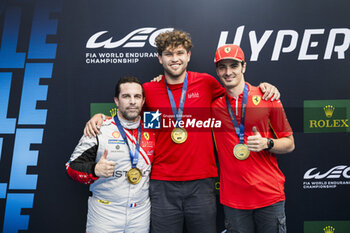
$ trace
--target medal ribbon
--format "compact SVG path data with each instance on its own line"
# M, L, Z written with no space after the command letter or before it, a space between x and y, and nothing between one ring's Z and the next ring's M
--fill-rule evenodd
M184 107L185 99L187 91L188 83L187 72L186 74L181 92L181 96L179 105L179 109L177 110L175 101L172 93L167 84L166 79L165 80L165 84L167 88L168 96L171 106L173 114L174 114L174 119L176 123L179 121L181 121Z
M226 96L226 103L229 114L234 126L236 132L238 137L239 137L239 144L244 144L244 132L245 130L244 125L246 109L247 102L248 96L248 87L246 83L245 85L243 95L242 104L241 115L241 119L240 126L238 126L238 123L236 118L233 112L233 110L229 102L227 95Z
M122 126L118 117L118 113L114 116L114 120L123 139L127 145L129 149L130 158L131 160L132 168L136 168L136 166L138 162L139 153L141 137L141 123L138 128L138 129L136 145L134 155L128 142L126 134L123 127Z

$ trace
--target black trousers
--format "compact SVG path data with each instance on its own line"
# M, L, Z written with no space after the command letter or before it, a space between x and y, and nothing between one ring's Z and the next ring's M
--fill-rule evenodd
M286 231L285 201L281 201L266 207L258 208L259 209L246 210L231 208L227 206L224 206L225 218L225 224L227 229L227 233L286 233Z
M215 182L214 178L206 178L206 179L187 181L172 181L150 180L151 212L151 233L182 233L185 227L187 233L216 233L216 200L214 182Z

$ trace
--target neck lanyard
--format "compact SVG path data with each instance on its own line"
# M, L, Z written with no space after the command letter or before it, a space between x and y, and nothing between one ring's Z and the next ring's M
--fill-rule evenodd
M187 91L188 86L188 82L187 73L186 74L181 92L181 96L179 105L179 109L177 110L175 101L172 93L167 84L166 79L165 80L165 84L167 89L168 95L169 100L171 105L172 111L174 115L175 122L181 121L184 107L185 99Z
M136 168L136 166L138 162L139 153L141 137L141 123L138 128L138 129L136 145L134 155L128 142L126 134L123 127L122 126L118 117L118 113L114 116L114 120L123 139L127 145L129 149L130 158L131 160L132 168Z
M239 142L240 144L244 144L244 132L245 130L244 125L246 109L247 102L248 96L248 87L246 83L245 85L243 95L242 104L241 115L241 119L240 126L238 126L238 123L236 118L233 112L231 105L230 105L228 97L226 95L226 103L229 114L233 124L235 128L236 133L239 138Z

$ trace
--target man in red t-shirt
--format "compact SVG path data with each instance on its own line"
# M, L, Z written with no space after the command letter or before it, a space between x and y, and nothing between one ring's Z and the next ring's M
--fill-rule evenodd
M222 124L222 128L213 128L218 154L220 166L220 200L224 207L227 232L244 233L277 233L286 232L284 204L285 199L284 188L284 176L278 167L275 154L284 154L294 150L294 144L293 133L280 101L273 102L262 99L263 94L260 89L245 82L244 75L246 68L243 51L236 45L225 45L217 49L215 59L217 74L226 91L226 95L215 100L212 104L212 113L215 119L220 120Z
M225 93L224 89L215 78L207 74L187 71L187 65L190 60L192 43L189 33L177 30L161 33L156 39L159 61L164 69L164 74L159 82L144 83L146 101L145 110L150 111L159 111L162 115L162 129L156 133L156 145L152 168L150 187L151 205L151 233L166 232L182 233L185 226L187 233L211 233L216 232L216 202L214 182L214 177L218 177L214 154L211 129L217 122L211 118L210 106L213 101ZM91 135L98 132L95 126L101 124L101 114L94 116L87 124L84 134ZM262 84L260 88L269 90L264 97L269 98L277 91L277 100L279 95L277 89L270 85Z

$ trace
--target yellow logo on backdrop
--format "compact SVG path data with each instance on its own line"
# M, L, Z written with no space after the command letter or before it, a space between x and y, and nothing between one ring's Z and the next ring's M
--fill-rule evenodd
M327 118L331 118L333 115L333 113L335 109L336 108L331 105L328 105L323 108L326 116Z
M349 119L328 119L326 120L309 120L310 124L309 125L310 128L347 128L349 127L348 122ZM335 108L335 107L331 105L327 105L323 107L323 108L325 115L327 118L331 118L333 115Z
M110 110L111 115L112 119L117 113L117 109L115 108L114 108Z
M324 231L324 233L334 233L335 232L335 228L334 228L331 226L327 226L323 229Z

